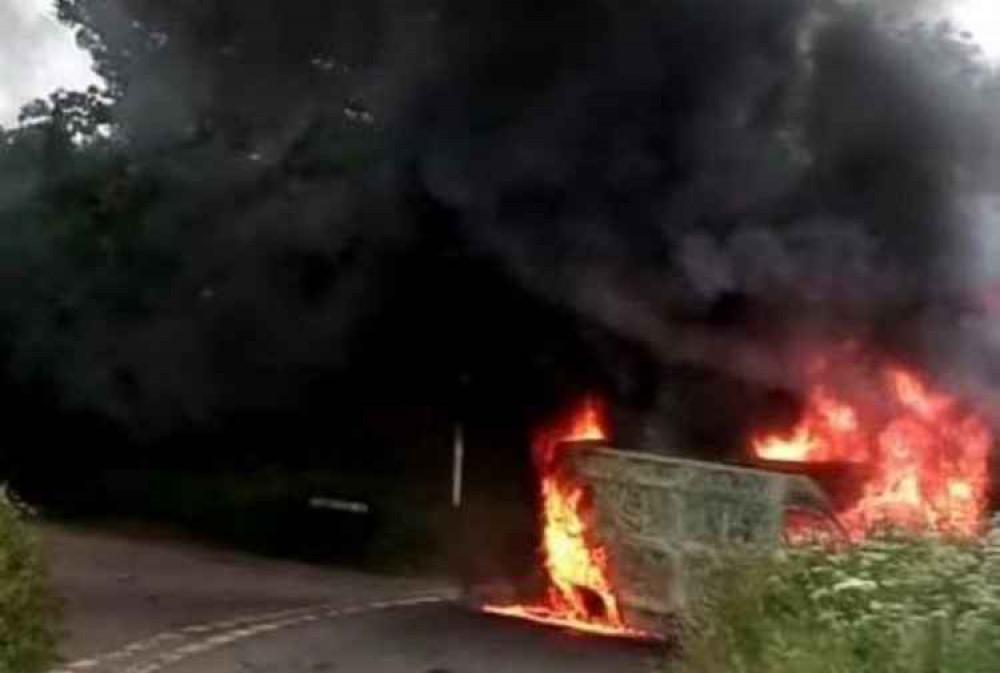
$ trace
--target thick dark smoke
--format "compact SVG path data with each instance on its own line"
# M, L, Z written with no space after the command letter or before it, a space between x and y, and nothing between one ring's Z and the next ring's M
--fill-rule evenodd
M997 189L996 79L954 33L881 18L866 5L818 0L709 0L441 2L201 2L62 0L64 18L81 26L115 98L112 109L128 175L151 188L131 212L141 264L161 263L165 270L140 293L141 311L126 315L103 294L82 292L70 322L39 309L23 312L13 350L27 366L52 372L75 396L136 424L210 418L232 405L267 409L301 395L313 372L349 369L357 344L383 324L386 298L417 279L433 277L390 328L399 337L378 356L393 362L431 360L409 374L434 372L430 342L451 353L460 347L471 369L502 355L508 336L483 337L479 351L453 333L464 310L480 316L469 278L500 272L517 298L496 329L532 334L510 339L513 362L537 340L539 352L559 353L569 332L653 443L727 443L782 390L796 390L795 367L810 350L851 338L987 393L991 318L968 314L998 269L982 244L993 221L988 198ZM147 277L138 269L118 270L108 283ZM425 301L432 320L421 321L413 302ZM461 367L450 358L439 369L453 377Z
M861 7L789 0L708 2L571 3L561 8L519 2L455 17L446 29L449 65L436 93L421 111L419 175L429 190L461 213L466 234L495 250L524 284L576 309L641 345L667 367L683 362L766 387L793 387L803 355L846 339L859 340L877 351L951 373L966 342L982 338L962 316L983 290L983 277L970 276L970 264L989 261L975 254L976 233L966 209L979 193L996 189L995 80L970 61L971 50L947 31L894 24ZM470 43L462 37L498 31L508 38Z
M948 53L946 40L892 34L865 14L807 2L778 0L770 2L650 2L624 10L601 2L573 3L560 12L513 4L453 24L459 36L510 26L511 43L467 49L458 35L445 43L459 45L447 60L455 65L420 116L431 121L420 133L419 174L431 192L463 213L468 234L493 246L525 282L633 336L666 359L712 363L728 357L739 371L760 360L743 329L732 335L682 318L706 316L725 296L740 297L780 330L833 329L856 336L965 289L961 212L967 179L983 173L993 137L984 101L977 100L962 72L962 52ZM750 347L750 362L739 361Z

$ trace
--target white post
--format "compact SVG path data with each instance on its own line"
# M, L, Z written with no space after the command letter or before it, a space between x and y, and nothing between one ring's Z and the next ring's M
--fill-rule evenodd
M455 429L453 441L453 468L452 491L452 505L456 510L462 506L463 491L464 451L464 431L461 422L455 424Z

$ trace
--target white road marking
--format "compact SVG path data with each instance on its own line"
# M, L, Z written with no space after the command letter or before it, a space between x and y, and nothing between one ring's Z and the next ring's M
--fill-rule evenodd
M192 636L213 635L186 643L161 653L148 662L137 662L124 669L115 669L127 673L156 673L184 659L226 646L232 643L280 630L328 619L454 601L454 596L426 595L387 601L377 601L359 605L337 608L328 603L316 606L292 609L185 627L177 632L165 632L124 646L116 650L97 656L68 663L61 668L52 670L48 673L76 673L80 671L92 671L102 665L120 662L172 641L184 639L184 635Z

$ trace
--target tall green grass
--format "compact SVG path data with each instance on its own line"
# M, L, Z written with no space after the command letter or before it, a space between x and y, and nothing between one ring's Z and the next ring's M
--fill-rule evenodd
M787 549L772 557L733 557L708 573L702 582L702 591L686 618L679 656L671 662L671 670L687 673L1000 673L1000 520L991 534L982 540L971 541L886 532L859 546L836 550L815 546Z
M24 510L13 501L5 488L0 487L0 673L41 673L55 662L58 613L56 603L49 592L47 577L37 543L24 521Z

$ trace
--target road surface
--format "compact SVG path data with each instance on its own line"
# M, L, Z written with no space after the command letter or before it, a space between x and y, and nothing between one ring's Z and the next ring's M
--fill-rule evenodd
M119 535L45 527L42 532L57 589L65 601L68 628L59 672L124 673L439 673L607 673L645 673L658 667L659 652L646 646L593 637L583 637L476 613L455 603L456 591L445 581L387 577L262 559L166 539L135 539Z

